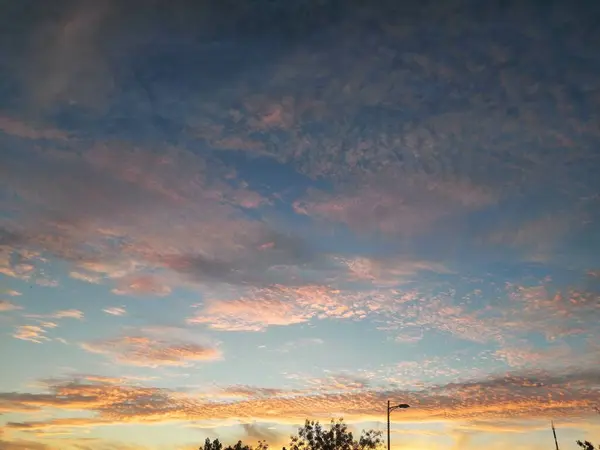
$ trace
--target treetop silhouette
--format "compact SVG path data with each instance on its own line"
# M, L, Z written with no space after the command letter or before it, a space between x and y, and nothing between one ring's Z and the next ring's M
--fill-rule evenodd
M323 427L319 421L306 421L303 427L299 428L297 434L290 436L289 450L377 450L383 446L382 432L374 430L363 430L359 438L355 439L354 435L348 428L347 424L341 419L336 420L332 419L330 423L329 427ZM268 450L268 444L264 441L259 441L256 448L238 441L235 445L226 447L225 450ZM223 445L217 438L213 442L207 437L204 446L198 450L223 450ZM288 450L285 446L282 450Z

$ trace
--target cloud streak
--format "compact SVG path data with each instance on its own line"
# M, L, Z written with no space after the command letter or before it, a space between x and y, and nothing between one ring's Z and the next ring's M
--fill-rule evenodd
M196 362L220 360L221 352L216 348L189 342L171 342L144 336L124 336L119 338L101 341L82 343L81 347L89 352L108 356L117 363L121 364L145 367L176 366L188 366Z

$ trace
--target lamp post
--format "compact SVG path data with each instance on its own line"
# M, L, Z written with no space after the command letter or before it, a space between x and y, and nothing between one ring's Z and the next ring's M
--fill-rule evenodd
M410 407L410 405L406 404L390 405L390 401L388 399L387 406L387 450L390 450L390 412L396 409L405 409Z

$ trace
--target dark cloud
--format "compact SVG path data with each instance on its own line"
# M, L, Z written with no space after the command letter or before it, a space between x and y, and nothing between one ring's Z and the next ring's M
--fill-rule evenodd
M4 228L0 228L0 246L15 246L27 241L26 238L22 234Z
M259 235L259 239L247 242L244 250L237 258L228 260L202 255L183 255L164 259L166 266L178 272L185 274L195 281L204 282L218 282L238 285L263 286L281 283L293 285L307 283L311 280L299 272L303 269L314 270L320 269L333 269L333 265L327 263L326 255L320 254L312 248L310 243L298 236L288 235L272 231L268 231Z
M4 441L6 440L0 440L0 448L3 450L52 450L52 447L46 444L38 442L27 440L17 439L19 440Z

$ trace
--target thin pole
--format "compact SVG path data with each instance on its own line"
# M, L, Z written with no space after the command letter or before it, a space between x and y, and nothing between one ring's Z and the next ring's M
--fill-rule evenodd
M387 403L387 450L390 450L390 400L388 400Z
M554 426L553 421L551 421L551 425L553 433L556 449L557 450L559 450L559 447L557 439L556 431Z

